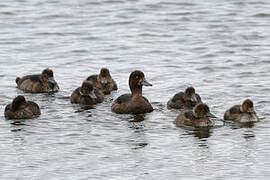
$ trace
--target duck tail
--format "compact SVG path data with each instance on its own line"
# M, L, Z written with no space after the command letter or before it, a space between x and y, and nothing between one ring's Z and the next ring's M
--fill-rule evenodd
M17 77L16 79L16 83L18 86L18 83L21 78Z

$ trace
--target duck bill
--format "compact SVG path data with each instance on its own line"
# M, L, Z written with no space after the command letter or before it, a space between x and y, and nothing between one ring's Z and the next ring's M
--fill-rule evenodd
M196 95L195 94L191 96L191 102L192 102L196 103L197 101Z
M255 112L254 108L252 108L248 110L248 113L255 113Z
M59 87L56 83L53 89L53 91L58 91L59 89Z
M56 82L54 78L52 77L50 77L49 80L50 83L55 84L56 84Z
M142 82L142 85L145 86L152 86L152 84L151 84L144 79Z
M102 77L101 80L102 85L103 84L107 84L108 82L106 78L107 77Z
M97 99L96 95L95 95L94 91L91 91L89 95L91 98L96 99Z
M217 117L213 114L209 112L207 116L211 118L215 118Z

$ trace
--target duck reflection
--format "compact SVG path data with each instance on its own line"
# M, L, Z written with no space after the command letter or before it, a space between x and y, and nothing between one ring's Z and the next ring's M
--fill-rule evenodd
M12 132L16 132L24 130L25 125L26 127L25 120L9 120L12 122L10 123L11 125L10 131Z
M136 114L138 115L134 115L132 120L128 122L140 122L144 121L145 117L145 115L143 114Z
M211 136L212 132L210 129L211 128L207 128L203 129L199 128L200 129L196 128L198 129L194 129L193 133L194 135L194 137L196 137L200 139L207 138L209 138Z
M144 123L145 115L141 114L138 115L133 115L129 121L129 128L133 129L137 131L143 131L145 127L145 121Z
M211 136L212 132L211 128L184 128L186 131L187 135L192 135L197 138L201 139L208 138Z
M135 114L137 115L133 115L129 116L127 124L128 126L131 130L129 135L127 139L127 144L131 150L137 150L145 148L145 147L149 145L147 137L145 133L146 132L145 119L145 114Z
M244 123L234 122L230 121L232 122L225 122L227 126L228 125L231 126L232 129L247 128L253 128L255 126L256 122L248 122Z
M130 149L138 150L136 149L141 149L147 146L149 144L147 143L137 143L133 144L134 147Z
M256 123L254 122L249 122L247 123L237 123L240 128L253 128L254 127Z
M249 140L256 137L253 131L252 130L248 130L243 133L243 137L247 140Z
M73 107L75 111L75 113L79 113L84 112L95 108L94 107L93 105L74 105Z

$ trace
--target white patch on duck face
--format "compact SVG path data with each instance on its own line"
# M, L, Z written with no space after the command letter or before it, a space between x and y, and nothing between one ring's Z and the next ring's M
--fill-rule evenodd
M53 88L53 90L54 92L59 90L59 88L56 84Z
M49 88L48 91L49 92L57 92L59 90L58 86L55 85L53 88Z
M103 84L107 84L108 82L107 78L106 77L102 77L101 80L102 85Z
M257 116L254 114L243 114L240 119L239 122L243 123L250 122L257 122L258 120Z

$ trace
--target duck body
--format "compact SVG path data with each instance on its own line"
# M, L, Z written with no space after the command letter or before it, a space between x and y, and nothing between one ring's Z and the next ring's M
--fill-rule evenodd
M152 106L149 102L146 97L142 96L142 86L152 86L151 84L146 81L143 72L139 71L135 71L133 72L132 72L129 78L129 83L130 89L132 93L130 94L124 94L118 97L113 103L111 109L114 112L120 114L139 114L148 113L153 111L153 107Z
M192 109L194 110L186 110L180 113L177 117L174 122L177 126L186 125L184 126L202 127L209 127L214 126L214 121L210 118L208 114L210 113L209 108L208 106L202 103L198 104Z
M39 106L34 102L30 101L26 101L24 97L22 96L17 96L13 101L10 105L9 103L5 108L5 112L4 113L6 118L11 119L29 119L40 115L41 114Z
M81 87L76 88L73 92L70 99L71 103L87 105L92 105L103 102L104 98L104 94L98 89L93 86L92 82L86 81L84 81Z
M43 70L42 74L29 75L21 77L22 78L17 77L16 80L17 87L25 92L34 93L40 93L53 92L57 92L59 89L59 87L57 83L54 79L52 70L47 68L48 69Z
M233 106L224 113L224 119L226 120L230 120L242 123L252 122L256 122L258 121L258 117L255 111L254 112L253 102L250 100L248 99L244 101L242 105L235 105Z
M119 114L139 114L148 113L153 111L153 107L152 106L147 99L143 96L132 97L132 94L124 94L120 96L114 101L114 102L112 106L112 111Z
M116 82L113 80L108 69L107 68L103 68L99 71L101 72L97 75L93 75L89 76L86 80L93 82L93 85L99 89L105 94L109 94L113 91L118 89Z
M191 109L197 104L202 102L201 98L199 94L195 93L195 89L192 87L188 87L185 92L180 92L174 95L167 103L167 108L169 109L173 108L174 109Z

